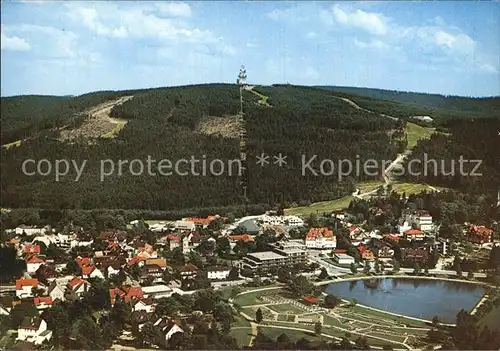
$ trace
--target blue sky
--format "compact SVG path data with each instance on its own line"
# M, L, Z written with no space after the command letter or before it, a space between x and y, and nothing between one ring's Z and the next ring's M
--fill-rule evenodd
M14 2L3 0L1 16L1 95L35 94L76 95L92 91L155 87L211 82L235 82L240 65L246 64L249 83L268 84L289 82L293 84L354 86L468 96L500 96L500 2L454 2L444 1L422 2L251 2L118 2L62 1L46 2L31 0Z

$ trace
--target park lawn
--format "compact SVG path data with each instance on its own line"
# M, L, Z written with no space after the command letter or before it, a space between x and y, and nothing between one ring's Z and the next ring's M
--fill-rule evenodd
M229 334L236 339L237 342L240 348L242 348L248 345L251 339L252 335L252 329L253 328L250 327L246 328L232 329Z
M403 317L391 315L383 312L370 309L361 306L357 305L351 308L353 311L364 315L368 318L371 316L380 317L387 320L391 320L408 326L417 327L428 327L428 325L424 322Z
M238 314L233 316L233 322L232 326L235 327L249 327L250 329L251 325L250 322L247 320L242 316Z
M398 342L404 342L404 341L406 337L401 334L402 335L394 335L394 333L388 334L386 334L382 332L377 332L367 331L366 333L369 335L387 339L392 340Z
M408 140L408 148L411 149L417 144L418 140L423 139L429 139L431 135L435 132L435 128L431 128L423 127L413 123L408 122L406 126L406 132Z
M281 328L261 326L260 327L265 334L275 340L282 334L286 334L293 343L302 338L305 338L312 342L321 340L315 334L314 336L314 331L309 332L294 330L292 330ZM293 324L289 324L288 327L292 327L306 329L299 325ZM274 327L274 322L273 325Z
M290 314L303 314L305 311L294 306L290 304L275 304L277 305L273 305L267 306L267 307L279 313Z
M317 202L307 206L296 207L285 209L285 215L307 215L315 213L320 213L336 211L344 209L348 207L353 198L352 196L345 196L336 200Z

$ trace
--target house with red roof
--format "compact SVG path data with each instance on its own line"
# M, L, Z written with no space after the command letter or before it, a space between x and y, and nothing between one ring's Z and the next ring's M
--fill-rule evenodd
M356 247L362 259L370 261L375 259L375 256L371 250L365 245L361 244Z
M306 248L311 249L334 249L336 246L336 236L334 235L332 230L326 227L321 228L310 228L306 235L305 244Z
M43 296L39 297L35 297L33 300L33 302L36 308L40 310L46 309L52 307L53 301L51 296Z
M31 274L35 274L39 267L45 263L45 260L35 255L30 255L25 259L26 265L26 269L27 273Z
M320 301L319 300L317 297L311 296L304 296L303 300L308 304L316 304Z
M72 280L68 282L67 286L67 290L79 297L83 296L84 294L90 290L90 283L87 281L81 278L76 277L72 279Z
M247 242L253 242L254 240L254 239L251 235L247 234L242 234L238 235L230 235L229 234L228 239L234 242L240 241Z
M141 287L123 286L125 287L119 288L114 288L109 290L110 298L111 305L114 305L117 296L121 298L124 302L128 303L132 301L139 300L144 298L143 292Z
M404 232L404 238L409 241L420 241L424 240L425 236L425 233L422 231L418 229L410 229Z
M83 266L82 269L82 277L85 278L98 278L103 279L105 278L102 272L98 269L97 269L95 265L91 265L87 266Z
M23 248L23 253L25 254L32 255L36 255L40 254L40 246L38 245L25 245Z
M481 244L488 243L492 241L493 230L488 228L484 226L478 226L471 224L467 232L467 236L468 240L476 244Z
M32 279L20 279L16 280L16 296L17 296L22 299L23 298L32 297L33 295L33 289L37 289L39 285L38 279L34 278L30 278Z

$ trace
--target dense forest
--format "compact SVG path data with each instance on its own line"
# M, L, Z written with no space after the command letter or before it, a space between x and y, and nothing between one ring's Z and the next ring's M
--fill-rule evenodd
M350 95L359 95L358 99L353 99L361 105L362 102L370 104L370 109L375 110L373 104L382 104L395 111L404 112L405 108L412 115L429 115L432 117L470 116L468 117L490 117L499 116L500 112L500 97L495 97L475 98L422 93L366 88L334 86L322 86L320 87L338 93L342 93Z
M2 98L2 143L23 139L21 147L1 148L1 206L16 208L79 209L137 209L166 211L175 214L176 210L225 207L242 208L248 204L285 205L294 202L300 204L337 198L352 193L356 181L380 178L380 174L371 177L361 174L338 179L338 170L331 176L317 176L309 172L302 173L304 162L317 154L313 168L318 169L321 160L326 159L337 165L338 160L392 160L401 149L400 140L392 138L399 122L354 107L337 96L356 100L356 96L333 93L325 89L285 85L253 88L268 98L269 107L258 103L259 97L248 91L243 91L244 118L241 123L242 144L238 138L200 132L197 126L205 118L235 119L240 109L239 90L232 84L207 84L202 85L114 92L107 91L88 94L77 97L18 97ZM143 170L142 176L134 175L127 163L122 173L102 178L101 160L140 160L145 166L148 156L154 160L205 159L209 162L217 158L226 162L240 159L240 152L245 152L247 161L243 177L238 176L238 167L230 174L228 165L221 176L209 173L205 176L188 175L151 175ZM77 139L70 142L61 142L58 137L60 127L77 128L87 109L106 101L130 95L135 97L112 109L110 116L128 121L115 138ZM80 178L76 181L77 172L71 167L69 173L56 182L54 174L27 176L22 172L22 162L28 159L47 159L54 165L55 160L73 160L78 166L86 162ZM404 109L406 105L366 98L356 102L365 108L378 109L388 114ZM255 163L262 152L269 156L269 164L263 167ZM280 152L286 157L286 165L281 167L273 162ZM247 188L247 199L243 197L243 183ZM409 113L397 115L407 117Z
M471 193L491 193L495 194L500 183L500 124L500 119L465 119L449 121L446 126L451 135L437 133L432 135L430 139L419 142L406 162L405 169L410 170L410 161L413 175L406 172L405 178L411 181L428 183L461 190ZM462 157L463 161L461 166L459 161Z

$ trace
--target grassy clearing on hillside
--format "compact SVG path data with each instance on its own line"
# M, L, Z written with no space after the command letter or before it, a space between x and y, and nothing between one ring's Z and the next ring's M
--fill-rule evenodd
M340 210L348 207L350 202L352 201L353 197L349 195L335 200L319 202L311 204L312 205L286 209L285 212L286 215L308 215L313 213L317 213L330 212Z
M359 183L356 186L357 189L361 190L361 193L366 193L375 190L381 186L385 185L383 181L375 180L373 181L367 181Z
M416 124L412 123L407 123L406 127L406 131L408 139L408 148L411 149L417 144L418 140L423 139L428 139L435 132L435 128L430 128L422 127Z
M256 91L252 88L249 88L246 90L254 94L260 98L260 99L258 102L259 104L267 107L271 107L271 106L268 102L268 96L266 96Z
M243 127L240 119L236 116L218 117L208 116L202 118L199 122L196 131L203 134L208 135L220 135L224 137L233 138L239 137L240 131Z
M103 138L114 138L124 127L127 122L128 121L123 120L113 119L117 122L116 124L111 131L108 132L102 135Z
M12 142L4 145L2 146L6 148L7 149L8 149L15 146L18 147L21 145L21 140L16 140L18 141Z
M397 182L392 185L394 191L401 195L401 194L406 193L406 195L415 194L422 193L420 192L427 191L434 191L434 189L441 190L445 189L446 188L434 186L436 187L431 187L430 185L419 183L404 183L406 182L401 183Z

